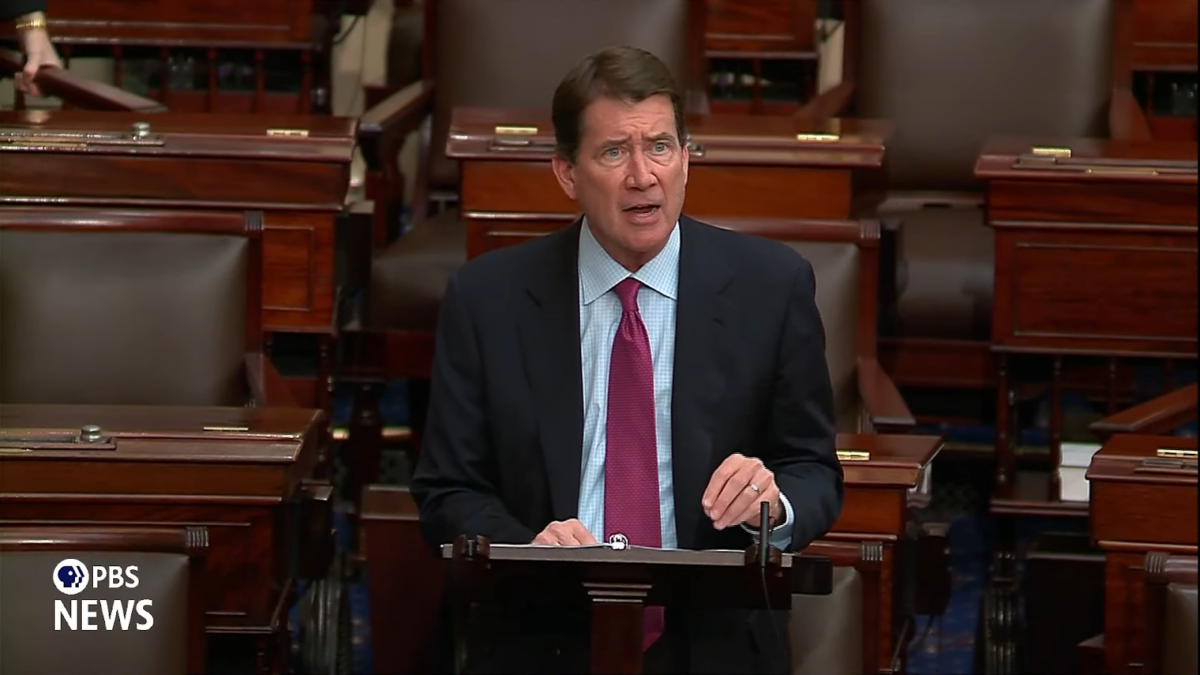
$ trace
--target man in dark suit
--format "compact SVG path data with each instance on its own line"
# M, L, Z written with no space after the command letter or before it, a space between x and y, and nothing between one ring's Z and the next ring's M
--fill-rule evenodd
M841 511L842 473L836 456L832 398L812 267L782 244L721 230L681 216L688 170L686 119L669 69L649 52L620 46L596 53L575 66L554 92L553 111L557 147L553 170L566 194L580 203L583 219L558 233L472 260L452 277L442 304L425 441L412 484L426 538L437 545L463 534L514 544L583 545L622 535L633 545L695 549L743 549L759 531L760 503L770 504L770 543L786 551L798 550L826 532ZM778 616L759 611L677 611L648 608L644 619L647 672L788 673L787 629ZM468 634L469 667L480 672L587 672L589 646L587 616L551 616L537 608L483 608L476 610Z

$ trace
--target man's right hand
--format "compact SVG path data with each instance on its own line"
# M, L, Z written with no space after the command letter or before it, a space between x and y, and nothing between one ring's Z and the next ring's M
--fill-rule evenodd
M535 545L568 546L591 545L599 543L579 520L574 519L563 521L551 522L542 532L537 535L531 543Z

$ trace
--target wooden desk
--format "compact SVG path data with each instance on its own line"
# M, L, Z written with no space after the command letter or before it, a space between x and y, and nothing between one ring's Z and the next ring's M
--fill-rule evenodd
M322 348L328 352L335 329L335 236L348 191L357 122L352 119L285 115L233 115L165 113L147 117L129 113L0 111L0 160L0 164L21 169L0 171L0 206L46 204L48 199L58 206L146 207L264 211L262 314L264 332L316 333L326 338ZM311 392L297 392L297 398L307 405L325 408L326 386L315 386ZM146 139L133 139L134 124L149 123ZM323 354L320 384L328 377L329 353ZM96 135L81 140L80 134Z
M896 629L904 625L895 618L897 545L905 538L911 512L927 505L930 495L932 462L942 446L942 439L933 436L899 435L839 434L837 443L845 476L844 501L840 516L824 539L832 541L855 542L874 549L873 554L880 562L880 581L876 595L864 587L864 665L873 673L871 664L877 664L878 673L893 672L892 656L898 640L908 639L904 635L896 636ZM864 459L851 459L849 454L867 452Z
M0 406L0 524L183 524L207 526L210 542L207 560L207 628L211 636L240 636L254 640L261 672L279 672L288 656L287 610L294 598L294 581L307 561L324 555L304 539L302 518L317 501L328 507L329 487L306 483L325 443L324 416L320 411L291 408L174 408L74 406ZM98 425L107 441L93 444L76 441L85 425ZM66 441L56 446L44 442L48 435Z
M1014 388L1009 366L1010 355L1037 354L1051 356L1051 466L1058 467L1061 450L1062 358L1072 356L1101 357L1108 361L1110 382L1109 413L1116 412L1115 378L1117 359L1135 357L1195 360L1197 352L1197 148L1195 143L1101 141L1084 139L1037 139L999 138L988 142L976 164L975 176L987 182L987 222L995 231L995 274L991 346L997 357L997 499L1013 499L1016 465L1012 447ZM1070 158L1032 157L1035 146L1070 150ZM1054 473L1045 499L1058 502L1060 490Z
M1152 551L1195 556L1197 549L1197 476L1194 457L1190 469L1150 469L1143 464L1147 458L1154 458L1160 448L1197 451L1197 439L1153 436L1118 435L1111 438L1093 458L1087 473L1090 483L1091 537L1105 554L1105 629L1104 638L1105 672L1116 674L1141 671L1145 659L1146 637L1140 618L1144 616L1143 567L1146 554Z
M769 217L823 219L846 219L864 214L881 200L884 145L890 133L889 123L869 120L832 120L817 122L792 117L711 115L688 118L692 140L688 187L684 212L693 217ZM488 234L494 230L542 235L575 219L578 206L564 195L552 172L553 130L547 112L534 111L461 108L454 110L446 151L448 157L461 161L461 211L468 227L468 258L474 257L499 245ZM497 133L497 126L522 127L522 134Z

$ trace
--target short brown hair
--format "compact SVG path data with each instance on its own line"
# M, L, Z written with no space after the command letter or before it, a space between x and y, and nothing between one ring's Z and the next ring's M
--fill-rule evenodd
M583 59L570 70L555 90L552 105L552 119L555 130L556 150L559 155L573 163L576 159L583 132L582 121L584 110L597 98L606 97L637 103L657 95L668 95L674 110L678 139L681 145L687 142L686 118L683 107L683 101L669 68L653 54L643 49L627 46L616 46L603 49Z

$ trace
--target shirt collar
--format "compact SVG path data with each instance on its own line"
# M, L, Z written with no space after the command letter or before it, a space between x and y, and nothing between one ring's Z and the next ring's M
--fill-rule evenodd
M578 258L581 298L584 305L588 305L626 278L631 276L658 293L673 300L677 300L678 275L680 243L679 223L676 223L664 248L636 272L632 274L610 256L596 240L592 234L585 218L581 227Z

